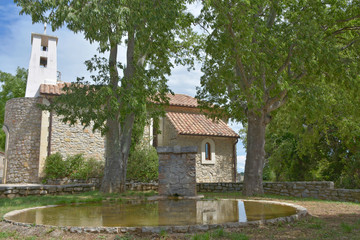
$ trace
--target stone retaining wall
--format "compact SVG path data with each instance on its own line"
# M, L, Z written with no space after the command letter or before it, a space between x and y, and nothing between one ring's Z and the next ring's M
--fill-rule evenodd
M91 191L95 190L95 186L92 184L84 184L62 185L41 185L37 184L27 185L10 185L4 184L6 185L0 185L0 198L10 198L27 196L36 195L34 196L47 195L55 195L74 194Z
M326 200L343 201L356 202L360 202L360 189L334 189L334 183L329 181L320 181L318 182L269 182L263 183L264 189L265 194L272 194L284 196L301 197L309 197ZM241 191L244 183L197 183L197 191L202 192L228 192Z

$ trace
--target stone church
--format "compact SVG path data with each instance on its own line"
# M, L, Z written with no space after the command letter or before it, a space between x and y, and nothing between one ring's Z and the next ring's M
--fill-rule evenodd
M39 110L38 104L46 104L53 98L63 93L62 89L66 83L59 81L57 74L57 51L58 37L42 34L32 33L31 38L32 46L25 97L12 99L6 103L4 124L3 129L6 134L6 146L3 167L3 178L2 183L39 183L42 177L45 159L48 155L58 152L65 156L83 153L85 157L94 157L100 161L104 160L105 141L99 132L94 132L90 129L85 129L80 125L70 126L61 122L59 116L51 112ZM169 95L170 103L166 110L166 117L161 118L159 126L160 134L154 130L152 124L145 127L144 134L151 144L155 146L198 146L198 151L196 158L196 182L231 182L236 180L236 146L239 136L222 120L214 122L201 113L196 98L181 94Z

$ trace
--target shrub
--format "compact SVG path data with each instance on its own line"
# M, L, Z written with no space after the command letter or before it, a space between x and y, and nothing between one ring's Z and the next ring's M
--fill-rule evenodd
M97 160L93 158L87 159L84 158L83 154L77 154L73 156L69 156L64 160L61 154L59 152L52 154L45 159L45 170L44 168L45 175L44 179L61 179L67 177L71 179L87 179L91 177L102 177L104 169L104 163Z
M78 171L73 172L70 178L75 179L86 179L94 177L102 177L104 172L104 163L96 160L95 158L91 158L86 160L85 160L81 166L76 170Z
M85 160L83 154L77 154L73 156L68 156L66 160L67 170L67 172L70 178L74 178L72 176L77 174L80 170L84 164Z
M135 180L143 182L147 182L158 179L158 157L156 149L152 146L136 146L134 150L131 153L129 157L127 169L127 179L131 180Z
M44 174L45 172L45 179L53 179L62 178L67 175L67 170L66 161L64 161L62 155L58 152L54 154L52 154L46 158L45 163Z

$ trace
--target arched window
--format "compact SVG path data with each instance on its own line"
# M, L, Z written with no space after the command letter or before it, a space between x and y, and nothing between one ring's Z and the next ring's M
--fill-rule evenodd
M207 138L203 140L201 144L201 163L204 164L215 164L215 143L212 139L208 138Z
M211 160L211 146L209 142L206 142L205 145L205 160Z

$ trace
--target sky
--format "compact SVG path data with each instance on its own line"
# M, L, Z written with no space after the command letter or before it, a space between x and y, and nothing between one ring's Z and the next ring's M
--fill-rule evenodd
M0 0L0 71L15 74L17 66L28 69L31 51L31 33L44 33L44 24L32 24L31 17L27 15L19 15L20 8L15 5L12 0ZM97 54L97 44L91 44L85 40L81 33L76 34L64 27L54 32L51 31L51 27L48 25L46 34L58 37L57 56L58 71L61 71L61 80L65 82L75 81L77 77L84 77L88 80L90 75L87 71L84 62ZM195 65L196 69L189 72L186 66L176 66L172 71L168 84L170 88L173 92L195 96L196 92L196 87L200 86L200 77L202 76L201 67L201 62ZM240 139L237 145L238 172L244 172L245 156L246 154ZM190 11L196 14L200 12L201 7L198 3L190 6ZM120 45L118 61L123 61L125 54L124 47ZM233 130L238 133L241 128L241 123L229 123Z

